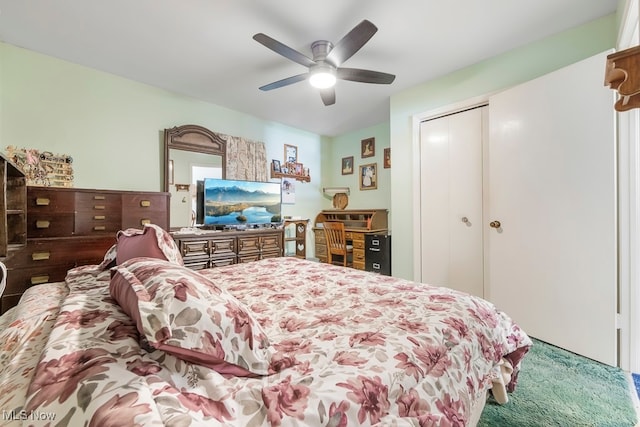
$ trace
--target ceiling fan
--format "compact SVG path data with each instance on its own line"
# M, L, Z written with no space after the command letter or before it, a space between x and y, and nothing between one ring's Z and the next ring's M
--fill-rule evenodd
M286 78L260 87L261 91L267 91L296 83L308 79L311 85L319 89L323 103L327 106L334 104L336 99L334 86L337 79L366 83L389 84L394 81L396 75L370 70L340 67L341 65L363 47L366 42L377 32L377 27L368 20L364 20L357 25L334 46L331 42L324 40L319 40L312 43L311 47L313 59L262 33L255 34L252 38L282 56L308 68L308 72Z

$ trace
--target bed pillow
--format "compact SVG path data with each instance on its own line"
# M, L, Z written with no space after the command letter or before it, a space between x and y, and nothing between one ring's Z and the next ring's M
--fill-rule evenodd
M222 374L241 376L268 375L273 350L265 333L251 311L229 293L219 288L209 279L190 269L166 261L150 258L134 258L113 268L110 289L111 295L134 321L139 331L153 347L187 361L212 368Z
M121 264L130 259L140 257L150 257L169 261L183 266L183 259L175 242L170 234L160 227L154 224L146 224L142 230L132 228L118 232L116 238L116 264Z

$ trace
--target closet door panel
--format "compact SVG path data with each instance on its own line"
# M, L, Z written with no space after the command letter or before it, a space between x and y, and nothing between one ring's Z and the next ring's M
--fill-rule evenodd
M483 111L487 107L482 107L423 122L421 126L421 224L422 282L445 286L483 297L482 212L482 139Z
M500 228L486 227L489 251L489 299L506 312L530 335L607 364L616 365L616 206L614 116L612 91L602 84L606 54L600 54L496 95L490 99L489 194L489 221L500 221Z

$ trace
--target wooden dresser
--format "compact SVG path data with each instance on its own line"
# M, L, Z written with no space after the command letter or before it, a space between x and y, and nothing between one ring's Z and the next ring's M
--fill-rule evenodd
M33 285L48 282L63 281L69 269L82 265L99 264L102 260L106 252L115 242L116 233L121 229L132 228L141 228L147 223L153 223L167 229L169 225L169 193L42 187L26 187L26 245L22 248L12 251L4 261L8 270L7 286L0 302L0 313L17 304L24 290Z
M353 245L353 267L357 269L364 270L366 265L365 258L365 236L368 234L383 234L387 232L388 228L388 211L385 209L363 209L359 210L323 210L316 216L313 229L315 238L315 253L320 262L328 262L327 257L327 253L326 240L323 227L323 223L327 221L336 221L344 223L347 241Z
M255 229L242 231L215 231L192 233L172 233L183 257L185 266L195 270L218 267L238 263L249 262L267 258L283 256L284 229Z

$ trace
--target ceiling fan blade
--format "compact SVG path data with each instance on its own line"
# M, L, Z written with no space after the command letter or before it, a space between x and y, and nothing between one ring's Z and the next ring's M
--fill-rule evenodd
M377 32L377 28L374 24L367 20L363 20L339 41L329 53L325 59L337 67L352 56Z
M351 68L338 68L336 71L336 77L340 79L358 82L380 84L389 84L393 82L395 78L395 75L376 71Z
M335 104L336 98L335 91L335 87L330 87L332 88L321 89L320 91L320 95L325 106L327 106Z
M257 33L252 38L275 52L303 66L310 67L316 64L314 61L303 54L266 35L262 33Z
M263 91L267 91L275 89L296 83L306 79L308 77L308 73L305 73L293 76L271 83L260 87L259 89Z

